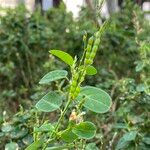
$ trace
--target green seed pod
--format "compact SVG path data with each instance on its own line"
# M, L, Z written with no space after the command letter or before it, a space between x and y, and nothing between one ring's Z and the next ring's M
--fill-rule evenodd
M94 45L93 49L92 47L92 52L95 53L97 52L98 46L96 45Z
M89 38L88 43L90 45L92 45L94 40L94 37L93 36Z
M91 58L89 61L89 65L90 65L94 62L93 61Z
M80 80L80 82L83 82L84 80L84 76L82 76Z
M85 58L85 65L88 65L88 60L90 59Z
M91 54L91 59L93 60L96 54L97 53L93 52Z
M70 93L73 93L75 89L72 85L70 88Z
M99 38L100 34L101 33L97 32L95 34L96 38Z
M77 87L76 90L77 93L81 92L80 91L80 87Z
M74 98L76 98L77 97L79 93L77 92L74 93Z
M90 57L90 52L87 51L86 54L86 58L89 59Z
M98 46L100 42L100 39L98 37L94 43L94 45L97 45Z
M72 82L72 86L75 87L76 87L77 83L74 79Z
M79 76L77 73L74 75L74 80L77 81Z
M87 46L87 52L90 52L92 47L89 43Z

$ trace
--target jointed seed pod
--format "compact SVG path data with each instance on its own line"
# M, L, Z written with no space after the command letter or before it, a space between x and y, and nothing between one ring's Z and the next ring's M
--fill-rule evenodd
M87 46L87 52L90 52L92 48L92 47L89 43Z
M93 60L96 54L97 53L93 52L91 54L91 59Z
M86 54L86 58L89 59L90 57L90 52L87 51Z
M98 48L97 44L96 46L95 44L92 49L92 52L95 53L97 52Z
M99 31L95 33L95 37L98 38L100 37L100 32Z
M76 87L77 83L77 81L73 80L72 82L72 86L75 87Z
M79 93L80 92L80 88L79 85L76 89L76 92Z
M90 45L92 45L94 40L94 37L93 36L89 38L88 43Z
M100 42L100 40L101 39L97 38L94 43L94 45L97 45L98 46Z

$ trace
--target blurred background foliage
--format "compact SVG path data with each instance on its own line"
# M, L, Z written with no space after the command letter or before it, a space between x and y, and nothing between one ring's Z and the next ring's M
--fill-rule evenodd
M51 49L59 49L67 51L74 56L76 55L80 56L80 52L83 48L82 37L86 33L88 37L98 29L97 19L106 20L100 16L96 16L86 8L82 8L78 18L74 21L72 14L67 12L64 3L57 8L53 8L41 15L40 10L36 10L31 16L27 16L27 10L21 6L13 10L8 10L5 17L0 16L0 104L0 149L11 146L18 146L23 149L32 142L32 127L35 126L35 120L36 110L31 106L43 95L42 91L46 91L57 87L57 83L53 84L49 87L42 87L37 83L45 73L56 68L63 68L67 69L65 65L56 60L47 53ZM110 16L111 23L103 36L95 62L95 66L98 70L98 74L92 77L87 77L86 84L95 85L109 92L113 100L113 104L110 112L101 115L97 115L87 111L87 115L88 120L94 120L98 128L98 133L94 139L87 145L87 150L94 149L129 149L148 150L150 147L150 122L149 118L150 104L150 40L150 29L149 22L144 19L144 15L139 6L127 1L119 12L115 13ZM55 112L46 117L55 121Z

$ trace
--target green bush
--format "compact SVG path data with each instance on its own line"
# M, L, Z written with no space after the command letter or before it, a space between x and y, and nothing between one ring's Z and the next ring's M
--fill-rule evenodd
M94 64L99 72L92 78L87 76L85 83L104 89L111 95L113 102L111 110L103 115L92 113L85 109L86 114L85 120L89 120L95 122L97 127L97 133L93 140L88 141L87 149L131 149L148 150L150 145L149 126L150 122L149 120L150 88L150 80L149 76L150 72L149 66L150 49L149 39L150 31L150 24L144 19L144 15L138 6L128 1L127 0L121 11L109 17L111 21L110 26L105 32L101 40L101 44ZM78 54L78 58L80 55L81 49L83 49L82 38L87 30L87 37L94 33L97 29L97 23L91 12L87 8L83 8L78 19L74 20L71 14L65 12L65 8L62 4L58 9L52 9L43 16L37 11L28 18L24 15L24 11L19 8L10 12L8 12L7 17L1 17L0 28L0 88L1 92L0 97L2 111L4 110L9 111L9 106L13 106L13 112L21 104L27 102L26 106L31 106L31 101L28 99L34 99L33 103L40 99L44 94L50 90L56 90L62 86L57 83L51 84L50 88L37 86L37 83L44 73L57 68L61 69L66 67L57 60L52 57L47 56L47 52L51 49L55 48L67 51L73 55ZM5 144L12 141L17 143L10 143L14 146L17 144L23 149L33 142L32 134L36 116L46 119L51 123L55 123L57 111L49 115L44 113L38 114L36 110L31 108L29 111L22 111L22 108L11 120L4 111L1 120L0 118L1 126L0 138L1 138L0 149L4 149ZM22 132L24 129L29 131L23 136L16 138L12 136L12 132ZM10 124L13 130L6 132L4 126L9 125L5 128L8 129ZM26 138L30 137L28 142L24 142ZM14 117L21 121L15 122ZM69 117L67 113L66 118ZM46 91L43 93L40 91Z

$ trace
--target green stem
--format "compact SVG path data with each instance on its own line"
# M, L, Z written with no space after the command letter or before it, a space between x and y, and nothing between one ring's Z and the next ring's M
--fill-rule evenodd
M58 130L61 122L64 117L65 114L71 102L70 98L69 97L66 105L62 113L61 114L61 115L55 127L55 132L57 133ZM52 134L52 136L53 136L53 135Z

